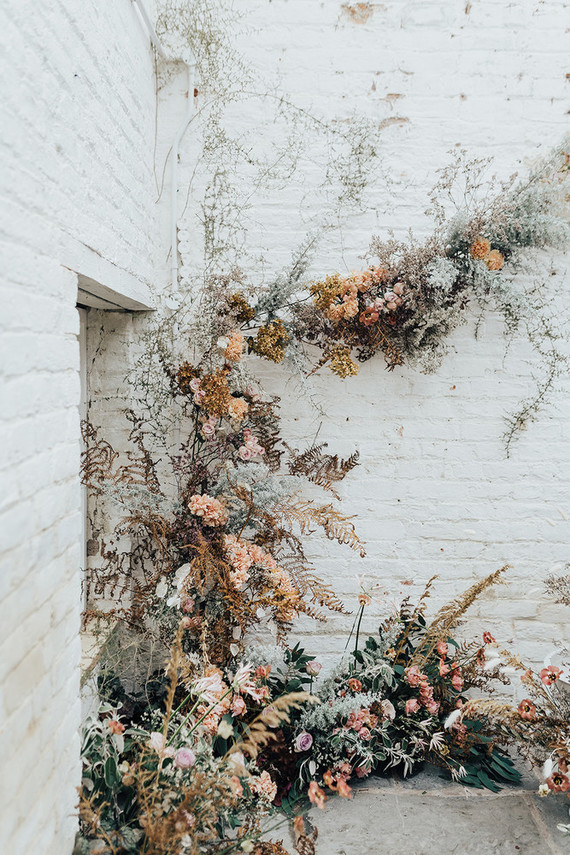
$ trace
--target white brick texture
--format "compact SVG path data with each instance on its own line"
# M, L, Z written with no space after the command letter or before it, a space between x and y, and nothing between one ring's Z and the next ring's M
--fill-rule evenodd
M387 373L380 357L362 366L359 377L340 381L323 368L312 382L324 416L314 410L281 368L260 367L269 390L283 396L284 436L300 446L318 436L336 452L361 451L361 465L342 484L345 511L356 515L357 528L367 542L368 556L363 560L325 542L314 547L317 566L354 610L357 572L380 582L395 594L416 594L434 572L440 575L432 608L493 569L512 562L509 587L500 587L473 609L476 628L487 627L533 661L540 661L567 629L567 614L542 596L542 579L570 559L568 383L527 429L506 460L502 439L505 417L534 389L532 375L538 366L524 339L514 341L506 358L500 319L487 315L475 339L473 319L452 337L444 364L435 375L426 376L406 366ZM491 157L498 177L505 178L559 141L567 130L570 101L569 30L561 24L568 14L568 2L528 0L514 4L503 0L387 0L381 3L343 3L329 0L239 0L244 51L254 65L256 79L250 90L267 91L276 80L290 99L339 126L349 127L353 115L365 115L379 130L374 140L381 170L365 194L366 212L349 217L340 230L324 235L310 273L316 275L360 268L372 234L405 238L409 227L421 238L431 227L423 212L438 169L450 162L450 152L463 147L471 157ZM325 153L313 145L300 165L300 175L267 198L255 196L248 217L247 247L252 259L262 258L265 279L286 264L307 230L319 217L323 196L318 190ZM274 137L271 101L252 96L233 113L229 132L243 133L254 152L269 152ZM304 625L302 631L313 651L330 659L342 652L351 620L335 615L326 626ZM568 292L568 258L560 253L552 258L557 277L551 277L549 256L544 258L544 279ZM199 234L200 210L186 216L189 235ZM192 170L191 139L181 157L181 170ZM256 282L262 268L249 263L245 270ZM367 624L377 629L379 612ZM567 295L561 310L568 312Z
M77 276L64 266L72 247L79 246L143 281L150 280L152 223L154 215L153 160L155 85L151 47L131 0L52 0L44 5L23 0L8 0L0 10L2 99L0 106L1 147L0 154L0 241L2 310L0 314L0 651L0 850L13 855L68 855L73 848L79 780L79 679L82 558L79 471L80 440L78 407L80 396L77 297Z
M155 81L150 44L131 0L6 0L0 9L1 71L5 94L1 102L0 244L2 307L0 315L0 729L0 840L9 855L69 855L73 843L78 762L81 526L79 482L79 363L76 276L64 266L70 246L81 245L139 281L167 285L168 176L159 209L155 205L164 159L184 110L182 78L165 88L158 116L158 158L154 163ZM325 372L314 382L325 415L317 415L280 368L258 366L269 390L283 395L284 433L291 445L310 441L316 432L341 454L360 449L362 464L342 485L345 512L355 514L369 553L364 561L326 542L314 545L316 565L354 608L357 572L379 580L394 593L414 591L435 572L441 577L434 605L505 561L514 564L510 587L499 588L476 608L477 621L533 660L540 660L565 629L565 613L542 598L541 579L568 559L569 412L567 389L532 423L506 460L501 442L502 418L532 387L532 358L524 341L515 340L505 361L499 321L489 316L474 339L472 323L456 333L441 371L428 377L405 367L388 374L378 359L363 366L359 377L342 382ZM368 208L322 240L312 272L348 271L360 265L372 234L427 232L426 193L457 146L476 156L493 156L502 178L562 136L568 125L568 3L561 0L387 0L382 3L343 3L337 0L240 0L245 50L254 63L260 92L276 81L299 104L349 128L351 114L364 114L378 126L379 174L364 197ZM264 276L281 267L320 213L323 197L315 192L325 152L313 150L303 163L303 180L292 179L269 198L253 198L247 238L249 258L264 257ZM128 316L91 311L88 325L93 417L113 441L123 436L121 374L139 323ZM248 139L271 158L267 100L253 99L230 120L230 131L248 129ZM350 619L335 617L325 626L301 626L299 633L317 655L330 658L343 650ZM185 216L190 256L201 247L198 175ZM197 155L192 125L180 150L180 199L184 201ZM553 262L563 283L568 259L558 255ZM246 273L259 279L259 269L248 263Z

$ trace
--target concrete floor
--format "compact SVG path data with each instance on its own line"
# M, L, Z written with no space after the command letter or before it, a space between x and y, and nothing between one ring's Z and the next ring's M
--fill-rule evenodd
M498 794L466 787L440 778L438 770L430 768L410 780L384 779L373 778L355 787L354 799L349 801L335 797L329 800L324 811L312 810L309 818L318 828L317 855L570 855L570 838L562 835L556 828L557 823L570 821L568 814L570 799L563 796L540 798L536 793L538 782L531 773L527 774L521 787L504 789Z

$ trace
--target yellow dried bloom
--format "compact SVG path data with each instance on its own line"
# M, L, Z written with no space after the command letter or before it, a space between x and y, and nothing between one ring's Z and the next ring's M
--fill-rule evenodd
M199 376L199 371L189 362L184 362L179 368L176 374L176 381L181 392L188 395L192 394L192 390L190 386L190 382Z
M252 341L251 347L256 354L274 362L279 363L283 360L285 353L285 346L289 340L289 336L282 321L279 318L266 325L259 328L256 339Z
M504 264L504 257L500 251L496 250L491 250L488 254L484 260L486 265L490 271L495 271L500 270Z
M489 254L491 250L491 245L489 241L482 237L477 237L471 246L469 251L471 256L475 259L480 260L485 259Z
M228 305L235 314L237 322L243 323L251 321L255 317L256 311L248 303L244 296L240 292L236 292L228 298Z
M228 386L227 377L227 373L223 368L213 374L205 376L200 382L200 388L204 394L200 401L200 405L209 415L223 417L228 413L230 405L233 400Z
M320 281L310 286L310 292L314 299L315 304L319 309L324 310L328 309L332 303L343 291L345 287L344 281L339 274L334 274L326 277L324 281Z
M358 367L355 362L351 359L350 353L350 349L339 345L332 349L329 361L329 367L332 372L344 379L344 378L358 374Z

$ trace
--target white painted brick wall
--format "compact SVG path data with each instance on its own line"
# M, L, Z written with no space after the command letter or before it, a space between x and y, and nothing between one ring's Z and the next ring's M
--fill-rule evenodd
M0 30L5 49L0 70L9 95L2 100L1 248L2 264L0 447L0 615L0 750L3 761L0 801L0 838L12 855L66 855L71 848L78 767L78 658L80 531L78 403L79 393L75 275L61 266L71 247L83 244L143 283L152 279L156 187L153 172L154 79L149 43L130 0L55 0L48 4L9 0L0 11ZM317 382L326 417L320 418L295 393L281 369L259 366L269 388L284 396L285 434L292 443L310 440L322 421L320 436L343 454L359 447L363 464L342 486L346 511L356 514L370 553L363 561L332 545L314 543L316 564L353 606L357 571L375 577L396 593L439 572L441 600L507 560L515 565L511 587L498 590L478 608L487 625L536 660L544 654L549 638L564 633L564 613L540 597L540 581L553 564L567 561L568 403L563 395L527 432L506 461L501 444L502 417L531 386L525 342L516 342L505 364L498 322L490 318L476 342L469 327L456 333L442 371L428 378L405 367L387 375L378 359L364 366L358 378L342 382L325 373ZM360 111L379 124L398 116L407 121L385 128L378 141L383 174L366 195L368 211L346 221L341 236L331 234L322 243L313 271L349 270L360 264L372 233L425 231L425 193L454 146L495 157L500 176L560 137L568 123L566 1L396 0L370 4L371 14L358 24L338 0L238 0L245 17L243 46L256 65L261 92L279 75L282 87L299 103L334 120ZM309 164L302 178L268 199L254 200L247 239L251 257L265 255L266 272L284 265L320 208L310 191L317 178ZM111 439L122 436L120 371L133 334L125 317L91 315L91 335L103 326L105 342L92 368L93 408ZM183 80L165 89L168 99L159 116L158 176L183 110ZM301 628L319 655L343 648L347 619L333 618L327 626ZM266 105L253 99L234 121L262 151L270 142L271 126L260 136L253 130L267 121ZM158 263L167 282L168 178L158 221ZM181 150L181 200L195 161L196 139L190 131ZM187 215L191 245L202 244L192 202ZM567 260L556 258L559 276L565 276Z
M504 562L513 563L509 587L499 588L473 610L477 627L486 626L536 662L551 648L550 640L567 634L568 613L543 599L540 582L552 567L570 560L568 383L517 443L507 461L502 444L503 419L532 389L533 361L526 342L516 340L505 362L500 319L487 317L476 341L472 322L452 336L449 355L439 373L427 377L405 366L387 374L380 357L362 367L359 377L341 381L323 369L313 382L326 416L314 412L281 368L259 367L270 391L283 395L284 433L290 442L309 443L316 433L345 455L358 447L363 464L343 482L344 511L355 514L369 553L364 561L326 543L314 546L317 567L354 609L357 572L378 580L395 593L414 594L433 573L441 575L432 608ZM430 226L423 213L430 188L455 147L465 148L471 156L494 157L496 174L503 179L560 140L567 128L570 103L568 3L557 0L510 2L506 0L387 0L381 3L347 4L334 0L239 0L244 51L256 69L255 90L266 92L276 80L291 99L331 121L364 114L377 125L396 116L405 120L378 133L378 151L383 173L366 192L367 212L346 219L341 232L324 237L311 270L314 275L360 268L372 234L427 234ZM255 197L247 224L249 258L264 258L266 279L286 263L308 228L319 216L319 158L325 153L313 148L298 178L267 199ZM273 136L270 103L252 97L234 111L229 131L244 132L255 151L268 152ZM330 659L343 649L350 619L334 616L325 627L304 623L302 632L314 651ZM198 210L186 214L185 226L196 239L187 259L196 264L201 246ZM568 257L556 255L554 285L568 283ZM193 170L192 140L187 140L181 158L181 172ZM261 267L249 263L245 271L257 282ZM379 616L372 616L367 625L376 628Z
M78 247L145 282L151 278L154 205L153 155L155 88L151 46L130 0L55 0L46 4L9 0L0 9L2 100L0 108L2 139L0 158L0 241L2 310L0 314L0 685L0 850L15 855L68 855L73 846L79 765L79 677L82 543L78 471L80 450L78 405L80 396L76 275L63 266Z

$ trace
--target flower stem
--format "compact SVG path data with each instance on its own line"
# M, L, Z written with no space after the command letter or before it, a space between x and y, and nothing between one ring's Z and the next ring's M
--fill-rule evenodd
M364 603L360 608L356 630L356 635L354 652L355 654L358 650L359 635L361 623L364 611Z
M195 723L190 729L189 734L193 733L194 731L209 714L227 695L233 691L233 687L231 685L219 699L215 701ZM177 729L167 742L167 745L170 745L187 721L192 713L195 707L194 707L181 723Z

